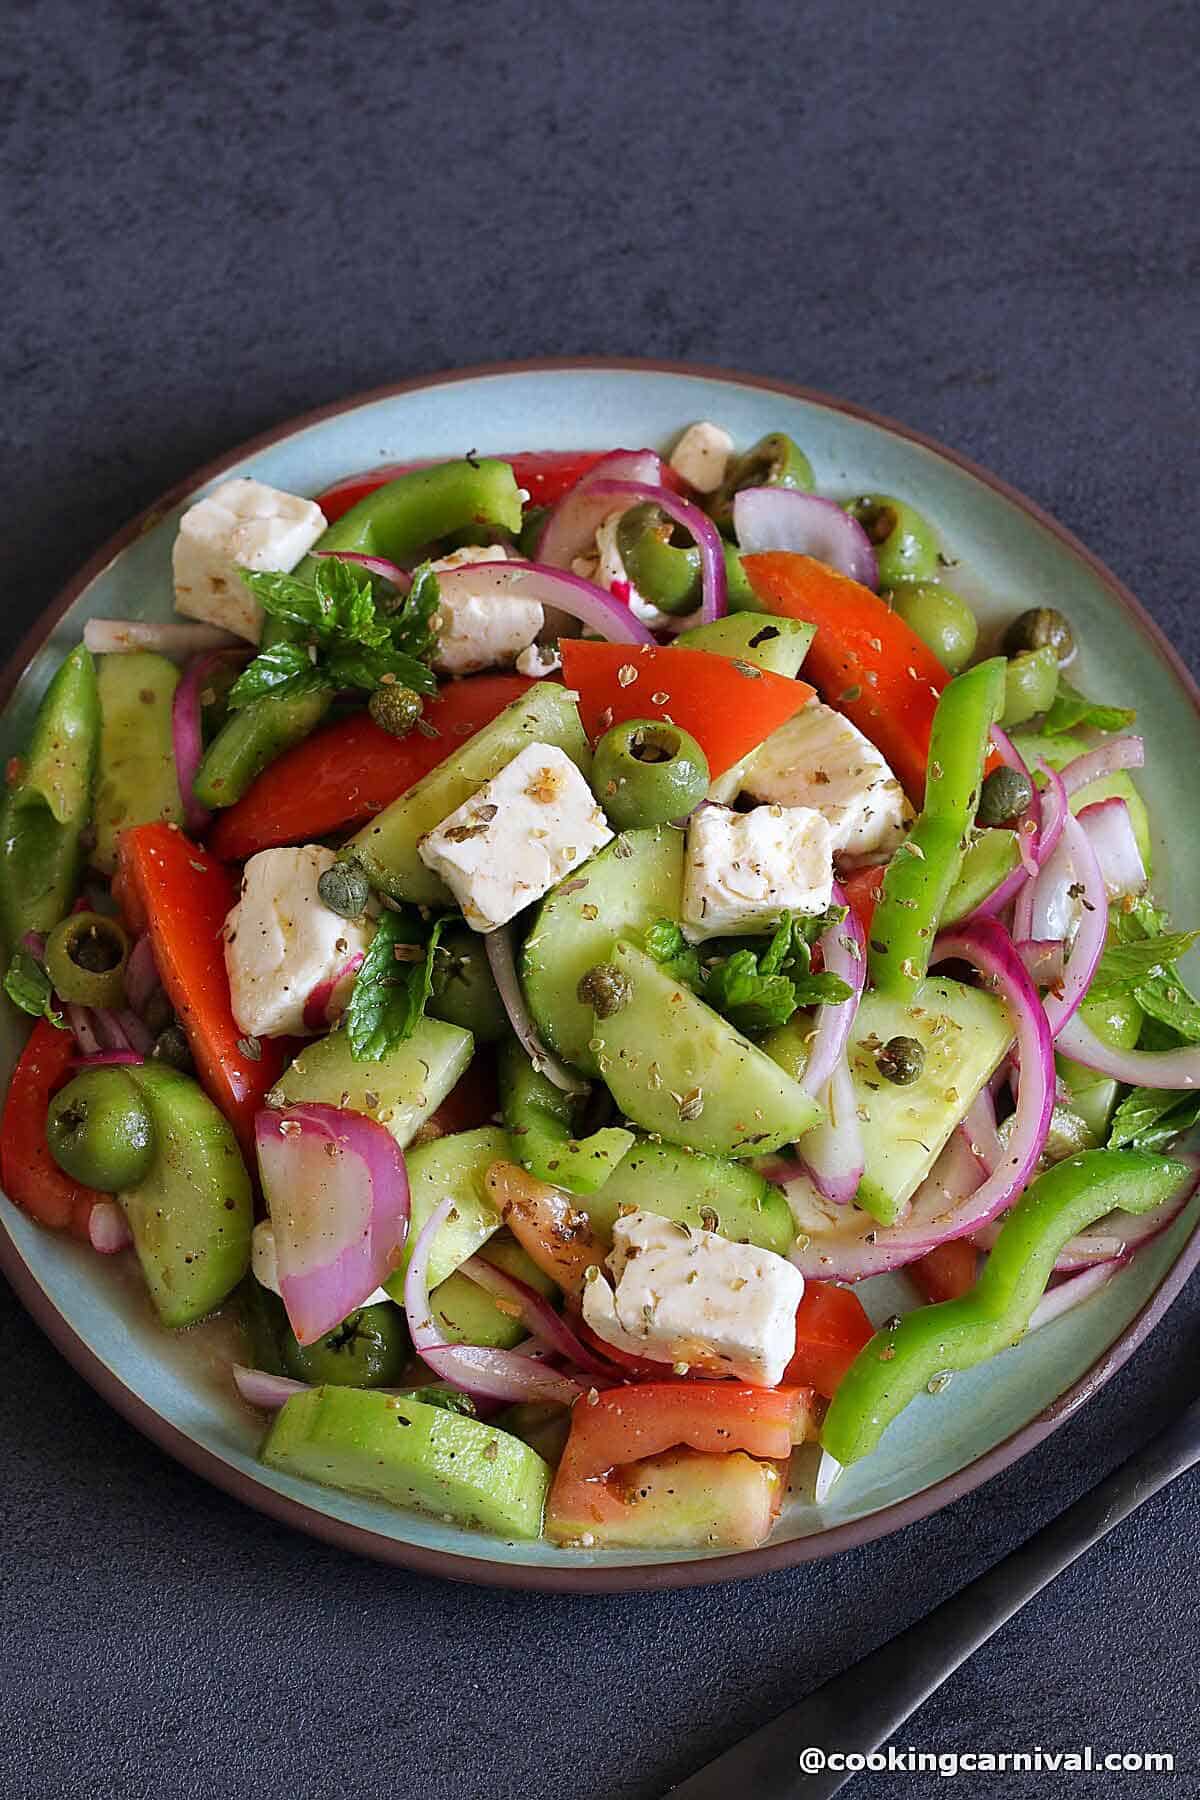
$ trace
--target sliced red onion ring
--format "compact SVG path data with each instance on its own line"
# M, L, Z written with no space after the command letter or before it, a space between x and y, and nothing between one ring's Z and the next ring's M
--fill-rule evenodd
M77 1003L70 1003L63 1006L68 1025L73 1034L82 1057L91 1058L101 1053L102 1049L111 1047L102 1045L93 1025L93 1015L89 1009ZM127 1045L120 1048L128 1049Z
M1040 793L1023 758L1019 754L1008 735L998 726L993 726L991 733L992 741L1004 765L1020 774L1029 782L1032 798L1029 806L1020 816L1016 825L1016 838L1022 866L1027 874L1035 876L1040 866L1036 852L1042 826Z
M241 659L249 653L237 650L217 650L200 655L189 661L176 688L172 708L172 733L175 768L184 811L185 830L195 837L207 828L212 814L195 799L194 780L203 756L202 713L204 687L215 667L234 658Z
M1016 943L1015 948L1032 981L1040 988L1052 987L1062 980L1064 969L1064 943L1060 940L1025 939Z
M122 1066L142 1066L146 1060L143 1055L130 1049L124 1050L106 1050L91 1054L82 1055L72 1060L70 1067L76 1069Z
M1144 893L1148 878L1130 818L1129 809L1124 799L1114 796L1082 807L1077 817L1092 846L1097 859L1108 899Z
M293 1396L310 1390L310 1384L235 1363L231 1366L234 1382L241 1397L253 1407L267 1411L277 1411Z
M1032 1312L1026 1331L1026 1336L1065 1314L1108 1284L1122 1265L1122 1260L1111 1260L1098 1265L1059 1283L1046 1291Z
M844 1205L853 1199L861 1180L864 1166L864 1151L853 1085L848 1066L844 1058L837 1063L823 1096L827 1119L806 1133L798 1148L806 1171L821 1194L834 1203Z
M656 641L651 631L628 608L612 598L606 590L595 583L555 567L537 563L509 560L485 563L475 562L438 575L440 595L449 599L458 592L497 599L516 597L539 602L574 617L609 642L655 645Z
M1003 1145L998 1133L995 1104L989 1085L985 1085L968 1110L959 1129L969 1149L984 1172L990 1175L998 1167L1003 1156Z
M484 935L484 945L489 965L508 1018L515 1034L536 1068L565 1093L585 1093L589 1084L570 1071L560 1059L545 1046L536 1029L525 1002L516 967L512 924L506 924Z
M766 486L741 490L734 496L733 519L740 552L747 554L771 551L787 551L812 556L873 591L878 587L878 564L869 536L855 518L835 502L796 490Z
M364 960L365 952L358 952L341 965L334 975L324 980L313 988L305 1001L302 1014L304 1027L312 1033L322 1032L333 1022L330 1007L338 987L360 968Z
M1061 772L1067 795L1073 795L1096 780L1110 776L1118 771L1143 767L1144 761L1144 740L1138 736L1129 735L1115 738L1067 763Z
M453 1198L447 1195L433 1211L416 1238L405 1279L404 1302L413 1348L431 1370L451 1385L477 1399L511 1402L534 1400L555 1401L570 1407L583 1391L579 1383L545 1368L532 1356L478 1346L453 1344L444 1336L433 1317L429 1301L428 1264L431 1245L453 1207Z
M847 908L847 915L843 921L823 934L819 942L826 970L840 976L852 989L851 997L844 1002L819 1006L809 1057L800 1085L815 1099L827 1085L837 1065L843 1058L860 1002L866 975L865 945L860 921L849 907L843 889L835 881L832 892L833 904Z
M94 654L116 654L141 650L155 651L173 658L182 658L212 650L245 647L245 640L223 630L205 624L165 623L130 620L91 619L85 623L83 638L85 646Z
M539 1343L598 1381L611 1382L614 1378L614 1366L599 1358L577 1335L544 1295L476 1253L460 1265L461 1271L478 1285L514 1307L526 1328Z
M637 451L617 450L602 458L563 496L546 520L537 543L538 562L560 569L570 569L575 559L593 551L596 528L614 508L610 499L594 494L597 481L627 481L660 486L662 478L662 459L655 453L647 450Z
M1107 897L1098 861L1087 834L1079 820L1069 813L1064 824L1063 842L1073 873L1072 887L1076 892L1082 909L1079 926L1075 934L1059 988L1045 997L1044 1005L1052 1036L1057 1036L1077 1011L1089 987L1104 948L1108 921Z
M404 1160L394 1139L381 1124L359 1113L314 1103L295 1105L282 1112L261 1110L254 1121L258 1162L274 1231L280 1290L293 1331L301 1344L311 1343L334 1328L385 1281L396 1266L408 1230L409 1190Z
M1190 1090L1200 1086L1200 1044L1161 1051L1122 1050L1103 1043L1077 1012L1060 1031L1056 1041L1058 1051L1086 1067L1125 1084L1174 1091Z
M334 558L339 561L359 566L387 581L401 593L406 594L411 590L413 578L411 573L385 558L359 552L317 549L310 553L317 558Z
M105 1199L94 1202L88 1216L88 1234L91 1245L98 1253L107 1255L118 1253L131 1245L133 1241L131 1230L120 1206L114 1201Z
M632 480L605 479L590 482L590 490L598 499L606 495L613 502L625 501L627 506L642 503L652 503L691 535L699 551L703 594L698 616L701 622L711 622L727 612L727 585L723 547L720 534L712 520L698 507L665 487Z
M160 986L161 982L149 933L145 932L135 941L125 967L124 982L126 996L133 1011L141 1015Z
M154 1035L139 1016L127 1007L115 1014L116 1023L130 1049L134 1050L144 1057L149 1056L154 1047Z

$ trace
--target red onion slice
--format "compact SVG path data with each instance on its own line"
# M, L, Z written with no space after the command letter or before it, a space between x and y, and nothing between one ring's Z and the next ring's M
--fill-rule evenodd
M203 756L202 711L204 687L216 667L233 659L241 660L249 653L238 650L216 650L193 658L187 665L175 691L172 708L172 736L176 774L184 810L185 831L195 837L207 828L212 815L195 799L194 780Z
M107 1050L80 1056L72 1060L70 1067L74 1069L121 1066L142 1066L146 1060L143 1055L130 1049L124 1050Z
M239 1394L248 1404L260 1410L277 1411L296 1394L310 1391L311 1384L234 1363L232 1367L233 1378Z
M513 930L511 923L484 934L484 946L490 968L512 1029L538 1071L566 1093L584 1093L588 1091L588 1083L570 1071L560 1059L546 1047L536 1029L525 1002L516 967Z
M337 1326L390 1276L396 1265L407 1234L410 1208L407 1172L397 1143L381 1124L361 1114L320 1103L294 1105L283 1112L261 1110L254 1121L259 1167L274 1230L280 1290L293 1331L301 1344L311 1343Z
M632 480L605 479L591 482L591 491L598 498L606 496L612 501L624 500L627 506L642 503L652 503L691 535L699 551L702 583L702 597L699 613L700 622L711 622L727 612L727 585L723 547L720 533L711 519L698 507L665 487Z
M108 1255L117 1253L129 1247L133 1243L132 1233L121 1207L114 1201L105 1199L94 1202L88 1217L88 1234L91 1245L98 1253Z
M606 589L584 578L544 564L507 560L494 562L477 562L444 572L438 576L440 595L448 600L459 592L496 599L515 597L534 601L572 616L609 642L656 645L652 632L625 606L613 599Z
M413 578L411 573L385 558L359 552L317 549L310 553L317 558L334 558L339 561L359 566L387 581L401 593L406 594L411 590Z
M989 1086L985 1084L965 1116L959 1129L970 1151L986 1174L992 1174L999 1165L1003 1155L1003 1145L998 1133L994 1099Z
M1026 1329L1026 1336L1065 1314L1107 1285L1123 1264L1121 1260L1111 1260L1100 1264L1068 1279L1047 1290L1034 1309Z
M743 489L735 495L733 506L734 526L740 552L747 554L772 551L787 551L811 556L874 591L878 586L878 564L870 539L855 517L834 502L798 490L767 486Z
M319 1033L327 1029L333 1022L331 1004L340 985L358 971L364 961L365 953L359 952L342 964L335 974L315 986L305 1000L302 1017L305 1029L314 1033Z
M833 904L847 908L847 915L843 921L823 934L819 941L825 968L843 979L853 989L850 998L840 1003L822 1005L817 1009L814 1033L808 1063L799 1084L815 1099L828 1084L837 1065L843 1058L864 988L866 972L865 946L861 923L849 907L843 889L835 881L832 892Z
M1168 1091L1186 1091L1200 1086L1200 1045L1189 1045L1162 1051L1121 1050L1103 1043L1090 1028L1080 1014L1076 1013L1059 1032L1056 1043L1059 1052L1088 1068L1130 1086L1143 1086Z
M161 982L149 933L145 931L136 941L127 960L124 976L124 983L126 996L133 1011L141 1015L160 986Z
M1096 856L1108 898L1113 899L1144 893L1148 879L1125 799L1113 796L1083 807L1077 816Z
M1134 734L1112 739L1103 745L1076 758L1065 765L1061 772L1067 795L1073 795L1096 780L1105 778L1119 771L1140 768L1144 763L1144 740Z
M150 650L178 659L208 651L245 646L245 640L223 630L200 623L192 624L129 620L90 619L85 623L83 638L86 648L94 654L117 654L141 650Z
M614 508L609 498L594 494L597 481L627 481L657 486L661 484L663 467L661 458L655 452L618 450L602 458L563 496L546 520L537 543L538 562L560 569L570 569L575 559L593 551L596 529Z
M1004 765L1022 775L1029 782L1032 798L1029 806L1019 818L1016 825L1016 836L1022 866L1027 874L1035 876L1040 865L1036 852L1041 832L1041 799L1039 791L1024 760L1019 754L1007 734L997 726L993 726L991 733L992 741Z
M460 1265L461 1271L478 1285L514 1307L526 1328L539 1343L599 1382L613 1382L614 1366L599 1358L577 1335L544 1295L476 1253Z
M1054 986L1062 980L1065 966L1063 941L1057 940L1023 939L1016 943L1015 947L1020 958L1035 985L1043 989Z
M806 1133L798 1146L804 1166L819 1192L834 1203L844 1205L853 1199L862 1177L864 1165L863 1143L852 1079L846 1062L843 1058L835 1067L823 1097L827 1119Z
M512 1403L531 1400L554 1401L570 1407L584 1390L570 1377L547 1370L532 1356L478 1346L453 1344L445 1337L433 1317L429 1299L428 1264L431 1245L453 1207L452 1197L446 1196L432 1212L417 1237L405 1277L404 1302L413 1349L432 1371L451 1385L477 1399Z
M91 1010L77 1003L67 1003L63 1009L69 1027L73 1034L82 1057L89 1058L99 1055L103 1049L112 1046L103 1046L93 1026Z
M1107 898L1099 864L1086 832L1075 817L1068 814L1064 827L1063 841L1073 874L1072 888L1077 890L1082 913L1058 990L1047 995L1044 1005L1052 1036L1057 1036L1077 1011L1090 985L1104 948L1108 922Z

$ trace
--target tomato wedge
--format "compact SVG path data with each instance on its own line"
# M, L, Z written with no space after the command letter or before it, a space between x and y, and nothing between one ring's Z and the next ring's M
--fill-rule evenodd
M571 1430L562 1465L575 1480L595 1480L617 1467L680 1445L713 1454L741 1450L761 1458L786 1459L795 1444L805 1441L814 1427L812 1388L789 1385L767 1390L742 1383L676 1380L607 1389L593 1401L585 1396L572 1409Z
M309 842L366 821L455 751L531 685L527 678L508 674L484 674L446 683L427 705L425 717L437 736L414 730L402 739L386 733L363 712L324 726L265 769L239 802L219 814L207 840L214 853L224 861L241 861L260 850L287 844Z
M783 1377L784 1385L808 1385L826 1398L831 1398L849 1367L875 1330L861 1302L851 1290L831 1283L812 1281L807 1284L796 1317L796 1351Z
M511 464L518 486L529 492L529 506L551 506L600 460L604 451L536 451L498 457ZM429 466L426 460L391 464L344 478L316 497L327 520L332 523L365 497L387 483L417 467Z
M44 1019L35 1024L11 1080L0 1125L0 1180L9 1198L26 1213L47 1227L63 1229L86 1241L88 1237L88 1223L93 1203L106 1197L72 1180L54 1161L45 1138L49 1102L68 1077L78 1052L73 1036Z
M223 924L238 895L234 873L173 826L153 822L124 831L118 843L119 887L125 903L146 923L163 985L187 1036L201 1083L234 1127L252 1167L254 1160L253 1117L297 1047L294 1039L245 1039L234 1019L223 949ZM258 1054L248 1054L247 1042Z
M726 771L805 705L815 690L805 682L784 677L732 658L701 649L601 643L582 639L564 639L560 641L565 682L580 694L579 709L584 728L593 742L612 725L634 719L666 719L692 734L704 750L713 779Z
M869 937L871 924L886 871L886 864L866 866L843 877L841 882L847 903L862 929L864 937Z
M975 1286L978 1272L978 1251L967 1239L956 1239L937 1246L922 1257L907 1265L905 1271L913 1280L927 1302L934 1303L961 1298Z

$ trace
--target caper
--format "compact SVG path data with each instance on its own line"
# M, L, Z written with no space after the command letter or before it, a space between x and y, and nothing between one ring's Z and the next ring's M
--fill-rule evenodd
M990 773L983 782L977 814L978 822L984 826L997 827L1011 825L1029 808L1033 795L1032 784L1022 771L1006 766L1001 766Z
M632 995L632 983L627 974L613 963L603 963L595 966L584 974L577 984L577 996L581 1004L592 1008L597 1018L605 1019L617 1013L629 1003Z
M153 1059L189 1074L194 1073L194 1061L185 1033L177 1023L168 1024L157 1036L151 1054Z
M897 1034L875 1052L876 1067L883 1078L895 1085L908 1086L920 1079L925 1061L925 1049L918 1039L908 1036Z
M319 876L317 886L319 898L328 909L344 918L357 918L364 912L370 897L370 884L362 865L354 861L335 862Z
M1004 636L1003 647L1006 654L1012 656L1025 652L1048 648L1053 650L1061 668L1065 666L1074 658L1076 646L1071 624L1062 612L1052 607L1036 607L1025 610L1010 624Z
M411 731L422 714L423 704L419 695L397 682L385 682L373 691L368 702L368 712L374 723L391 735L403 737Z

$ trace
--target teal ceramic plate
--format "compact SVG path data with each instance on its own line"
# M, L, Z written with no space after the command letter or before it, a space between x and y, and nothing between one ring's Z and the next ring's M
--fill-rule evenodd
M1067 533L1016 492L926 439L849 406L782 384L710 370L654 364L570 363L494 367L406 383L288 424L205 470L129 526L69 585L14 661L2 727L4 756L22 747L46 680L89 616L168 617L171 607L170 553L179 515L196 494L230 474L251 474L285 489L315 494L341 476L388 460L529 448L666 445L684 424L704 416L722 422L742 445L781 428L809 451L821 492L880 490L907 497L934 520L986 625L1036 601L1052 601L1070 615L1081 641L1083 685L1137 706L1148 749L1144 787L1158 831L1156 885L1168 903L1200 890L1200 839L1176 831L1168 850L1160 829L1178 803L1178 770L1200 765L1200 695L1162 636L1119 582ZM0 1196L0 1261L27 1307L71 1362L127 1418L194 1470L258 1508L316 1536L427 1573L526 1588L599 1591L715 1582L819 1557L894 1530L956 1498L1028 1450L1078 1408L1142 1341L1200 1258L1199 1201L1098 1295L1020 1346L911 1407L875 1454L843 1476L824 1509L794 1497L766 1549L732 1556L562 1552L544 1544L513 1545L274 1474L255 1460L262 1422L234 1398L228 1376L229 1345L219 1324L173 1337L155 1327L126 1258L105 1259L33 1225ZM23 1036L7 1009L1 1022L0 1057L10 1071ZM883 1287L869 1301L877 1319L894 1309Z

